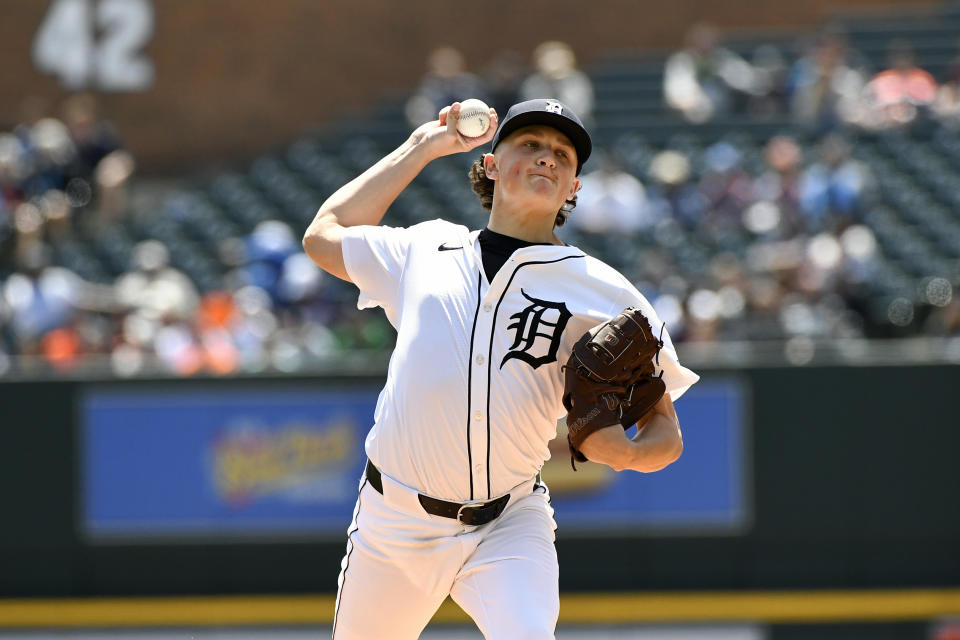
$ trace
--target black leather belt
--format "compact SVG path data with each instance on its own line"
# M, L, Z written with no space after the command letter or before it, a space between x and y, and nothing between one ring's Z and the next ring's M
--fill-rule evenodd
M510 499L509 494L485 503L467 504L446 501L419 494L418 499L425 511L430 514L457 520L462 523L469 526L480 526L488 523L495 519L502 513ZM366 477L372 487L383 495L381 472L368 460L366 467Z

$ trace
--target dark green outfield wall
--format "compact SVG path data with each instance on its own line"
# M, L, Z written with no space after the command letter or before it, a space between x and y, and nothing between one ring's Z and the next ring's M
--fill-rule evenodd
M565 590L616 589L742 589L944 586L960 584L960 432L957 415L960 375L958 366L760 369L735 372L750 383L754 523L743 536L565 539L560 531L561 587ZM269 544L86 546L76 528L77 465L75 403L85 383L75 382L0 383L0 597L299 592L333 592L345 542ZM324 385L323 379L258 381L267 389L302 383ZM206 388L237 383L216 379L202 383ZM380 379L357 379L356 384L378 387ZM189 387L197 382L177 380L173 385ZM732 372L707 371L706 378ZM121 383L132 388L150 382Z

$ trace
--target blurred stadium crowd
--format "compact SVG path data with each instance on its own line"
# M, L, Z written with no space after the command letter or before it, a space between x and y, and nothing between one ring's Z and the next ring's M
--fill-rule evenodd
M55 116L28 108L22 123L0 136L0 374L95 371L118 375L292 372L359 354L384 353L394 335L382 314L356 312L354 288L320 272L300 250L300 236L324 198L391 149L410 127L433 117L441 106L466 97L481 97L502 113L517 99L554 96L574 107L596 132L597 154L587 168L576 210L558 235L619 268L652 300L676 340L686 342L960 336L960 153L960 14L952 22L892 38L893 31L867 30L864 50L843 30L831 27L801 41L771 40L727 47L709 24L692 27L685 48L660 58L655 69L639 55L614 55L587 71L579 69L572 48L558 41L538 46L529 67L513 52L501 52L480 72L470 73L460 52L446 46L431 53L423 80L400 104L376 116L391 127L389 141L363 130L307 134L286 148L260 156L244 168L193 179L162 198L138 205L134 160L89 94L70 97ZM397 201L384 222L398 226L442 216L477 229L485 219L465 176L472 156L434 162Z

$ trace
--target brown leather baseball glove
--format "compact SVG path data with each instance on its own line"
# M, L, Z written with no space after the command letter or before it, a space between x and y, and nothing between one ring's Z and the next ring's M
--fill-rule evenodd
M583 462L588 459L578 450L584 440L595 431L618 423L626 430L640 420L662 397L665 392L662 374L656 375L659 353L664 343L653 332L647 318L637 308L629 307L617 316L592 328L577 341L565 366L565 389L562 401L567 410L568 442L571 453L571 463L575 470L574 460Z

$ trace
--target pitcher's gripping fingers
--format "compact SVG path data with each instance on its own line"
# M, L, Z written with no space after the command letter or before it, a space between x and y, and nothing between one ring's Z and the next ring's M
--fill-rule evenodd
M443 108L438 115L439 122L445 129L453 144L457 147L455 152L465 152L488 143L492 140L498 125L498 117L494 109L490 108L490 126L482 135L472 138L463 135L457 131L457 124L461 110L461 102L455 102L451 105Z

